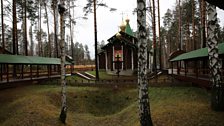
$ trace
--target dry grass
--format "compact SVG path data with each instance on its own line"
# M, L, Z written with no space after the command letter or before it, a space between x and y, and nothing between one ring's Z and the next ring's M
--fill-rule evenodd
M138 117L137 94L137 89L120 89L116 90L101 88L77 87L68 87L67 91L68 111L67 126L139 126ZM209 100L209 93L203 89L187 87L168 87L164 88L150 88L152 118L155 126L192 126L196 125L207 126L224 126L224 112L215 112L210 109ZM59 122L58 118L60 111L60 87L47 85L38 85L34 86L24 87L4 90L0 90L0 126L59 126L64 125Z

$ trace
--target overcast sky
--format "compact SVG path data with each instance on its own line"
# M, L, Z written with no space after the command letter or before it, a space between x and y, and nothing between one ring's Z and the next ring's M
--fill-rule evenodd
M105 3L110 7L116 8L118 10L114 12L110 12L109 9L103 7L99 7L97 8L97 12L98 40L100 43L103 39L106 43L108 41L106 40L115 34L119 31L119 25L120 25L122 21L122 16L125 20L128 17L130 20L130 25L134 32L135 31L137 30L137 23L136 25L137 15L132 14L133 9L137 7L137 1L135 0L102 0L104 4ZM93 18L93 14L89 14L88 19L89 20L77 20L77 24L74 29L75 29L74 37L76 42L82 42L83 45L87 44L89 48L91 54L91 58L94 58L94 37ZM161 19L168 8L172 9L173 10L175 3L176 0L160 0L160 7ZM77 17L82 16L82 6L84 6L86 2L86 0L81 0L76 2L76 4L81 7L75 10L75 16ZM224 11L218 9L218 15L219 19L224 19ZM223 20L222 20L220 25L224 24ZM222 17L220 17L221 12L222 13ZM162 25L162 21L161 20L161 25Z

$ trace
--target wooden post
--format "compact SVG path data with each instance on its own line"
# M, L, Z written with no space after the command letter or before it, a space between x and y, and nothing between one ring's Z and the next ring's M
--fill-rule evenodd
M185 73L185 77L187 74L187 61L184 61Z
M52 74L52 65L50 65L50 77Z
M39 65L37 65L37 79L39 76Z
M30 76L32 81L32 75L33 77L32 72L32 65L30 63Z
M173 76L173 62L171 62L171 73Z
M198 63L196 59L195 63L196 71L196 78L198 78Z
M7 82L9 82L9 67L7 63Z
M179 75L180 74L179 61L177 61L177 74Z
M49 65L47 65L48 77L49 79L50 75L50 70Z
M3 65L1 63L1 73L0 78L1 76L1 81L3 81L3 67L2 69Z
M108 68L108 60L107 62L108 58L107 60L108 55L107 57L107 50L105 53L105 68L107 72Z
M112 52L113 50L112 55L112 59L114 62L114 45L112 48L113 49ZM112 63L112 72L115 68L115 64Z
M71 74L72 76L73 68L73 64L71 64L70 67Z
M131 66L133 71L134 69L134 58L133 51L135 50L131 49Z
M121 58L122 61L125 61L123 60L124 56L124 49L122 44L121 48L122 50L122 54L123 56ZM122 62L121 66L122 68L120 69L124 70L124 62Z
M24 65L22 64L21 72L22 74L22 80L24 77L24 73L23 75L24 69Z

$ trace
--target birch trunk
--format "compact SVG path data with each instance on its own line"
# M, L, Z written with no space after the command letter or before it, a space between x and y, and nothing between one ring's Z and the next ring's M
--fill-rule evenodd
M138 78L139 96L139 110L140 122L141 126L153 126L151 118L149 101L148 90L148 84L146 71L147 69L147 39L146 34L147 36L146 29L146 1L144 0L137 0L137 16L138 34Z
M207 40L208 48L209 62L209 66L212 77L211 76L212 82L212 87L211 102L211 106L213 110L217 111L224 110L224 95L223 86L221 82L221 63L218 55L218 51L217 32L217 26L218 22L216 8L214 5L208 4L207 12L208 14L208 42Z
M65 23L64 16L65 8L65 4L64 0L61 0L61 1L58 7L59 12L60 16L60 30L61 40L60 44L61 52L61 88L62 86L61 92L62 104L61 108L60 121L61 119L62 123L65 123L66 121L67 111L66 94L66 89L65 72Z

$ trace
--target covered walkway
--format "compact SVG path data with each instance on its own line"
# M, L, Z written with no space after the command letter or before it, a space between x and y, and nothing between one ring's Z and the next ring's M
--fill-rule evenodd
M211 87L210 82L210 77L208 59L208 47L181 54L175 57L172 57L170 60L171 64L171 68L169 72L174 77L180 80L191 82L200 86L208 88ZM222 66L224 66L224 43L220 43L222 44L218 44L219 56L222 61ZM223 75L224 71L222 67L222 77L224 77Z
M52 58L33 56L11 55L5 54L0 54L0 84L9 83L21 82L25 81L40 80L52 78L59 78L60 76L60 66L61 62L60 58ZM66 75L70 74L72 72L71 69L66 69ZM66 63L66 65L71 65L71 62L67 62L72 60L67 60Z

